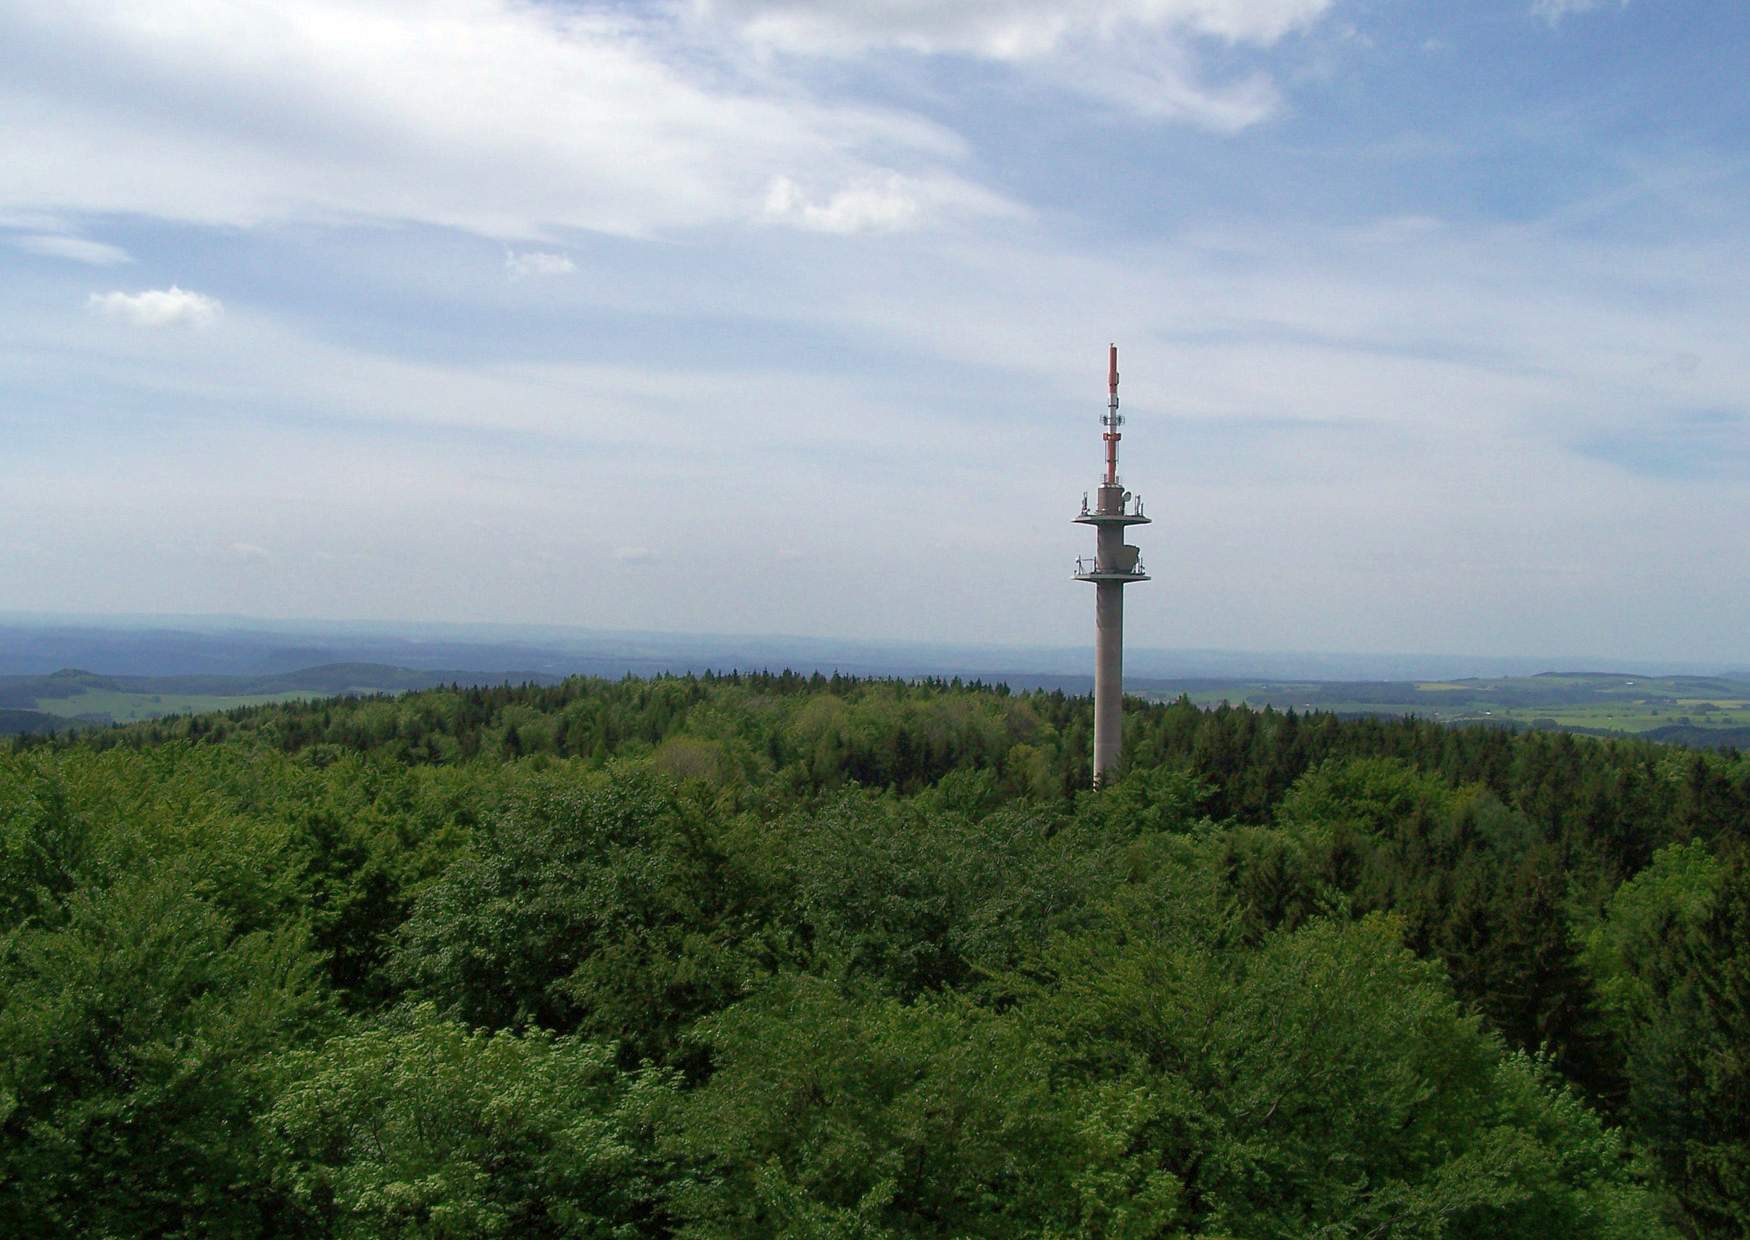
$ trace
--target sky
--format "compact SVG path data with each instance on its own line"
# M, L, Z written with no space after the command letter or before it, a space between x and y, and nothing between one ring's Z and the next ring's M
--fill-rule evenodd
M1069 576L1093 539L1071 521L1100 472L1106 343L1120 346L1124 478L1155 521L1133 533L1154 581L1127 588L1128 641L1150 647L1746 660L1750 589L1750 4L1740 0L835 0L560 3L555 0L0 0L0 610L482 622L1026 645L1091 642L1093 591Z

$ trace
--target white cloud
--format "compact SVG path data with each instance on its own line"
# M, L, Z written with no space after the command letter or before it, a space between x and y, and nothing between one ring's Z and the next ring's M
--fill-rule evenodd
M0 43L9 53L0 83L0 114L30 118L6 132L0 218L112 212L231 227L292 220L394 220L452 227L507 241L559 240L571 228L637 236L775 220L804 229L844 232L930 226L1015 209L961 169L967 146L954 132L890 103L862 104L847 76L796 72L785 56L855 57L891 49L996 61L1024 78L1150 117L1232 130L1260 121L1280 107L1274 80L1255 62L1210 73L1203 43L1262 50L1318 22L1333 0L1103 0L1071 6L1037 0L839 4L672 1L641 7L582 7L515 0L271 0L232 6L209 0L64 0L52 5L0 5ZM771 188L787 179L808 191L795 210L771 211Z
M32 210L10 210L0 205L0 229L4 229L48 233L59 233L67 231L70 226L65 219L55 214Z
M775 177L766 190L762 213L763 220L788 224L807 231L843 235L902 231L916 227L926 220L946 214L1020 218L1028 213L1021 207L959 181L910 178L892 175L868 178L824 195L814 192L789 175Z
M798 224L812 231L842 234L896 229L911 223L918 217L921 207L919 201L895 181L840 190L824 202L811 202L791 178L781 175L774 180L767 194L764 213L767 219Z
M168 289L148 290L132 294L116 291L90 295L87 306L94 312L138 326L151 328L184 326L203 327L215 322L223 311L222 303L213 297L172 286Z
M238 541L230 543L227 549L231 555L245 561L261 561L271 558L269 552L261 546L246 542Z
M647 547L641 546L625 546L614 549L613 558L619 563L625 565L641 565L649 563L655 559L655 553Z
M0 6L0 45L8 48L8 71L0 81L0 113L32 118L7 132L0 211L121 212L234 227L294 219L381 219L449 226L508 240L547 238L574 228L637 236L760 220L772 178L805 170L826 197L893 174L963 188L928 201L936 210L975 212L995 196L976 192L951 169L965 148L953 133L901 110L825 103L796 84L742 69L738 51L670 5L656 5L635 16L503 0L302 0L227 6L198 0L68 0L51 6Z
M1541 18L1553 26L1569 15L1586 12L1602 6L1609 0L1533 0L1531 8L1533 15ZM1620 0L1619 7L1626 7L1628 0Z
M566 275L576 272L576 264L567 254L555 252L533 251L518 252L506 251L506 271L513 278Z
M1199 38L1265 49L1319 21L1333 0L1092 0L1068 6L1059 0L970 0L946 5L938 0L876 0L825 5L812 0L702 0L698 7L733 27L753 46L780 53L847 58L886 48L926 55L961 55L1002 63L1069 92L1087 95L1150 119L1187 122L1230 132L1263 121L1280 107L1275 85L1261 71L1243 72L1223 82L1208 81L1196 51Z
M11 239L13 246L24 251L50 257L63 258L93 266L105 266L125 264L133 261L130 255L120 247L80 237L52 234L31 234Z
M1073 5L1057 0L965 0L947 5L939 0L846 0L828 5L813 0L717 0L697 7L736 23L750 40L787 51L846 56L885 46L927 54L960 53L998 60L1028 60L1046 56L1078 39L1092 36L1110 39L1135 34L1189 33L1236 43L1267 45L1311 24L1330 8L1332 0L1083 0Z
M1263 122L1281 110L1281 96L1272 79L1261 72L1246 73L1220 85L1203 81L1194 59L1181 44L1170 42L1154 46L1145 42L1102 46L1085 46L1059 57L1043 71L1060 88L1084 94L1152 121L1185 121L1217 132L1232 133Z

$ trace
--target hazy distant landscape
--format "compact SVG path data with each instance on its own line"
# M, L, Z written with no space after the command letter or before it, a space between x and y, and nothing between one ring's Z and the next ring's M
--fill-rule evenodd
M15 618L0 623L0 735L95 726L329 696L398 693L444 685L551 684L571 675L604 677L770 670L963 680L1080 694L1092 688L1083 651L960 647L919 643L848 643L782 637L619 633L514 626L322 625L239 621L201 626L165 618L97 624ZM1343 715L1414 716L1445 723L1556 729L1596 735L1628 735L1686 745L1750 745L1750 675L1660 675L1651 670L1449 676L1455 671L1537 666L1537 660L1439 656L1147 650L1134 652L1128 691L1147 700L1242 704ZM1406 669L1422 678L1397 678Z
M373 664L335 664L262 677L188 676L107 676L69 668L44 676L0 676L0 732L34 732L75 725L96 726L330 696L394 693L449 683L476 684L498 680L534 684L551 683L559 678L536 672L496 678L470 671L431 672Z
M1724 676L1652 676L1610 672L1554 672L1525 677L1470 678L1453 681L1259 681L1218 684L1190 681L1175 685L1138 687L1141 696L1170 700L1181 691L1200 704L1232 703L1349 715L1412 715L1440 723L1507 725L1605 735L1637 734L1641 738L1688 745L1750 745L1750 679Z
M0 621L0 734L94 726L336 695L398 693L448 684L551 684L573 675L607 677L787 669L807 673L974 680L1013 688L1087 693L1092 684L1083 650L837 642L784 637L619 633L527 626L332 625L146 618L131 624L13 619ZM1413 715L1440 722L1557 729L1594 734L1629 734L1687 745L1750 745L1750 675L1658 675L1652 670L1481 675L1477 672L1538 667L1538 660L1442 656L1147 650L1132 652L1128 691L1149 700L1244 704L1345 715Z

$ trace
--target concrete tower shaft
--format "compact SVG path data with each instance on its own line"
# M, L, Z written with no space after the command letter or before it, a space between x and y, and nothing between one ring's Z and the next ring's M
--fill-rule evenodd
M1096 547L1092 563L1078 557L1075 578L1096 584L1094 784L1098 787L1119 762L1122 744L1123 586L1133 582L1150 580L1140 563L1138 547L1124 543L1124 531L1129 526L1150 523L1142 511L1142 501L1124 489L1117 474L1118 450L1123 419L1119 413L1116 345L1109 350L1109 403L1102 420L1106 467L1091 510L1085 497L1081 513L1074 522L1096 527Z

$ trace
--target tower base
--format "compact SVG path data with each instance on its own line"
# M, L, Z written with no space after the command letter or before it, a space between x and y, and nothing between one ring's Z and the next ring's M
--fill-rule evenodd
M1123 581L1099 579L1096 583L1096 605L1093 780L1096 787L1119 765L1122 741Z

